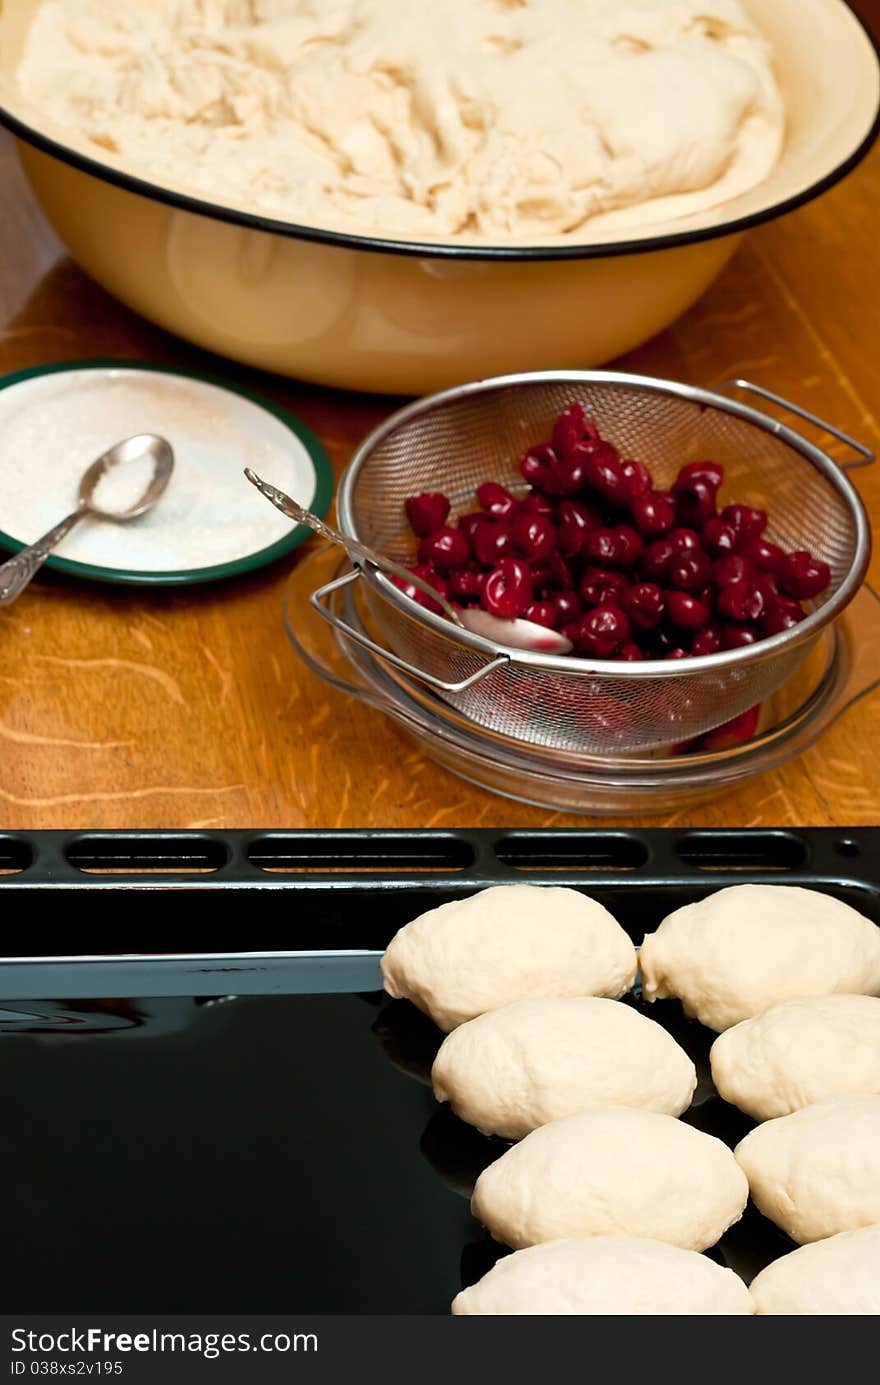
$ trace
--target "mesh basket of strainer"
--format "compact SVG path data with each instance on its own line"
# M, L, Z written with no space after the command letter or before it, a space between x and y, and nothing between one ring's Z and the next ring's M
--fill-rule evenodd
M568 405L579 402L621 454L645 462L659 487L670 485L683 463L708 457L726 467L722 498L766 509L771 517L767 536L787 549L808 548L829 565L833 578L802 624L751 646L686 660L622 663L512 649L462 629L418 605L375 568L364 562L312 594L312 605L347 636L431 688L477 726L528 743L567 751L636 754L701 735L764 700L791 675L827 626L848 604L864 579L870 555L870 532L863 506L845 470L871 459L872 452L821 419L742 379L720 388L750 391L817 426L854 450L857 458L841 462L774 417L738 399L679 383L614 372L544 372L483 380L416 401L391 417L363 442L341 480L338 498L339 525L346 534L399 561L412 561L413 541L403 512L406 497L427 490L444 492L452 501L452 520L473 508L475 487L488 478L525 490L518 468L521 452L551 431L554 418ZM351 582L361 582L378 639L348 625L334 608L333 593Z

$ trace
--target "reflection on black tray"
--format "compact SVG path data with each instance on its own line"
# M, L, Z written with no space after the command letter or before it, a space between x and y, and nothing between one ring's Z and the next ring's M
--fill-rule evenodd
M386 1056L398 1071L430 1087L432 1065L443 1038L442 1033L429 1018L407 1001L389 1001L382 1009L373 1026L373 1032Z
M509 1141L485 1136L455 1116L446 1104L434 1111L423 1133L420 1143L421 1153L437 1175L451 1190L470 1200L477 1179L486 1167L500 1157L512 1145Z
M349 994L248 997L204 1006L187 999L108 1002L120 1017L138 1013L138 1027L77 1033L67 1025L76 1003L0 1003L0 1062L5 1132L0 1162L5 1187L16 1190L5 1206L0 1298L6 1312L89 1313L445 1313L459 1286L459 1255L473 1228L466 1203L442 1185L419 1153L419 1141L434 1104L427 1089L400 1076L372 1038L373 998ZM96 1011L82 1006L83 1025L93 1023Z

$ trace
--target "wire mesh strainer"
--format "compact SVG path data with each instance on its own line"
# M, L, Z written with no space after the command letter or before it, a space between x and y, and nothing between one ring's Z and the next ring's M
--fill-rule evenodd
M565 406L579 401L622 455L645 462L659 486L670 485L683 463L707 457L725 465L723 498L766 509L771 518L768 536L788 549L809 548L830 566L833 580L802 624L753 646L684 661L603 662L510 649L457 628L413 602L381 574L363 564L313 594L312 604L346 635L430 686L478 726L537 745L602 753L635 754L699 735L762 701L790 675L814 645L822 629L843 610L863 580L870 555L869 528L859 497L839 464L817 446L769 415L734 399L678 383L613 372L546 372L496 378L457 388L415 402L391 417L365 440L343 476L337 499L342 531L397 560L412 561L413 541L404 517L404 499L425 490L443 490L453 502L452 518L473 509L475 486L488 478L522 486L517 460L525 448L550 433L554 419ZM325 604L338 587L363 579L367 604L387 648L347 624ZM870 450L806 412L744 380L730 385L756 393L810 421L855 449L862 461L871 459Z

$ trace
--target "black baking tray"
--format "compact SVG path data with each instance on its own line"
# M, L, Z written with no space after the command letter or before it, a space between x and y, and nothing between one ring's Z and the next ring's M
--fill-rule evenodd
M423 909L490 884L527 880L580 887L606 903L638 942L670 909L731 883L779 882L825 889L880 923L880 828L756 831L636 830L377 832L1 833L0 1085L3 1094L4 1254L0 1262L0 1299L6 1312L141 1312L446 1313L452 1296L504 1254L469 1217L467 1195L477 1173L506 1146L478 1135L435 1104L426 1078L441 1035L406 1002L389 1002L381 993L377 960L396 928ZM691 1052L700 1073L698 1102L684 1118L734 1144L751 1124L712 1092L706 1059L712 1036L669 1002L649 1008ZM749 1278L792 1244L751 1208L709 1255Z

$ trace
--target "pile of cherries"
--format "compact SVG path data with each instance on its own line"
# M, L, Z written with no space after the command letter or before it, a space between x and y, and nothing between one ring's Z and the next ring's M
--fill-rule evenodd
M616 660L679 659L743 647L785 631L806 618L803 603L821 594L831 579L830 568L806 550L787 552L766 538L767 512L741 504L717 505L725 470L710 460L683 465L670 490L656 489L649 470L638 461L623 459L575 403L558 415L551 439L529 448L520 458L520 471L531 489L521 498L491 479L477 487L478 508L449 525L450 500L439 492L410 496L404 507L418 542L417 564L410 569L458 607L478 606L501 619L521 618L558 631L583 658ZM418 603L440 611L425 592L400 580L399 585Z

